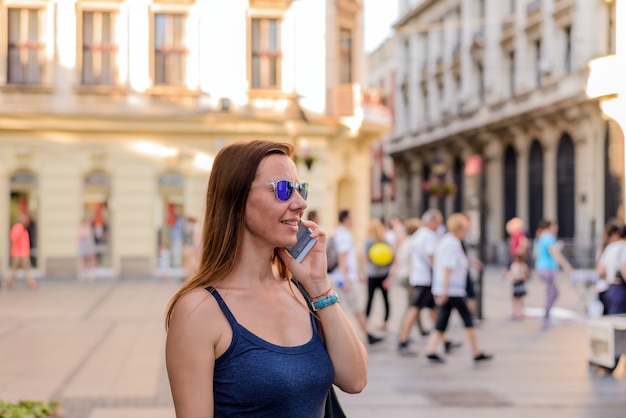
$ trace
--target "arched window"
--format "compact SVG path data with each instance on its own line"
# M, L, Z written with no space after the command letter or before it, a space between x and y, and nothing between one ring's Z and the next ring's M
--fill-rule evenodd
M111 209L109 203L112 191L112 179L108 173L100 171L94 171L85 175L83 179L83 209L85 214L90 220L94 233L96 265L101 268L108 268L112 267L112 234Z
M29 223L27 227L29 233L30 249L30 260L32 267L36 268L38 265L38 213L38 179L36 175L28 171L20 171L12 175L9 180L10 190L9 213L9 224L12 225L17 221L20 215L27 215L29 219ZM10 245L7 245L7 260L9 255Z
M184 204L184 192L185 180L183 176L177 173L169 172L161 175L158 179L158 187L160 199L157 203L157 219L159 219L158 230L157 232L159 251L163 250L168 251L168 264L161 259L162 264L161 268L169 267L172 268L180 268L183 264L183 244L184 222L185 211Z
M624 156L624 142L620 135L611 135L610 123L607 121L604 145L604 175L605 179L604 183L605 203L604 223L606 224L610 219L616 217L621 218L621 214L619 214L620 204L623 200L621 183L623 180L623 167L619 167L621 159L614 156Z
M528 196L529 232L533 237L539 222L543 218L544 196L544 165L543 150L541 145L536 138L531 145L529 154L528 175Z
M454 161L453 172L454 178L454 182L457 188L455 197L454 198L454 212L458 213L463 211L463 162L460 157L456 157Z
M429 210L429 200L430 196L427 191L422 188L422 209L420 215L424 213L428 208ZM426 164L423 165L422 174L422 181L429 181L430 179L430 166Z
M517 215L517 158L515 150L510 144L506 149L504 155L503 177L504 179L503 185L504 209L504 223L511 219ZM506 230L502 233L506 236Z
M559 236L565 238L573 238L575 233L575 151L573 142L570 136L565 132L560 139L557 151L557 212L559 228Z

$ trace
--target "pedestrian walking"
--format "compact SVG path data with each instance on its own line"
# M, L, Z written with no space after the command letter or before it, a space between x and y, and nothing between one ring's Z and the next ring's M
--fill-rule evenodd
M28 230L29 217L25 214L20 214L17 221L12 227L10 233L11 248L10 252L11 258L10 268L6 280L6 287L11 290L14 286L14 277L19 269L23 269L27 285L31 289L38 289L38 284L32 274L31 268L30 251L30 240Z
M333 238L338 256L338 265L329 273L329 277L337 289L342 301L342 307L350 314L354 315L357 324L366 337L369 344L375 344L381 342L382 338L373 334L370 330L365 313L360 303L358 292L359 275L358 268L358 257L351 229L353 225L353 221L349 210L340 210L338 217L339 225L334 234Z
M77 236L78 258L78 280L81 281L85 280L90 281L94 280L95 259L96 250L95 245L95 238L92 226L91 220L88 216L84 216L79 226Z
M315 223L301 219L307 206L308 184L299 181L291 145L264 141L235 142L221 149L215 158L208 185L202 243L202 258L198 272L184 283L171 300L166 317L166 365L177 417L228 417L232 416L323 417L326 400L333 383L347 393L358 393L365 387L367 379L367 351L360 341L343 309L327 275L325 249L326 235ZM292 258L285 248L296 244L299 221L313 232L309 235L318 241L301 263ZM311 296L314 312L310 312L303 294L292 280L293 276Z
M381 220L377 218L371 218L367 235L365 239L363 255L365 260L368 292L365 315L369 320L374 296L377 290L381 293L384 305L384 318L380 328L387 331L387 325L390 314L390 309L389 298L387 289L384 285L385 280L388 278L393 260L393 251L391 247L385 240L385 227Z
M550 313L553 306L558 297L559 292L555 277L560 267L569 275L572 273L572 267L562 253L562 244L557 241L558 224L554 221L548 220L540 220L538 228L539 234L537 238L536 249L535 270L545 285L545 310L543 324L544 329L551 325Z
M490 360L493 356L479 351L475 330L473 324L472 317L465 300L467 274L470 262L462 247L461 243L470 227L470 222L466 215L458 212L450 216L446 223L447 232L438 243L434 254L432 292L436 299L438 313L435 328L431 333L428 344L428 351L427 358L434 363L444 363L443 359L437 352L438 345L444 342L444 336L452 310L455 309L460 315L465 327L466 334L475 362Z
M421 227L422 223L419 218L409 218L404 223L404 227L407 235L398 243L391 268L387 279L383 284L384 287L388 289L395 283L399 284L407 290L407 297L411 287L409 283L409 278L411 263L411 236Z
M508 266L512 263L517 255L527 256L531 247L531 243L526 233L523 221L519 217L514 217L507 222L505 228L510 237L509 246L509 259Z
M512 285L512 309L511 318L514 320L522 320L524 317L524 299L527 293L526 288L526 283L529 277L529 269L523 254L516 254L509 268L509 275Z
M322 224L321 223L319 214L317 210L311 210L308 212L307 219L317 224L318 225Z
M406 229L405 224L402 219L399 215L393 215L390 219L387 227L385 233L385 240L395 251L402 240L406 237L407 233Z
M605 225L604 237L598 252L596 268L598 275L598 279L595 285L595 289L599 300L602 306L604 316L608 313L606 300L605 299L606 293L612 283L619 279L622 261L622 252L625 247L624 235L626 235L626 226L613 220Z
M415 355L409 348L409 338L411 329L417 320L423 336L428 335L428 333L421 324L420 318L422 309L429 309L433 325L436 319L435 302L431 290L433 257L438 240L437 230L444 220L440 211L436 209L428 209L421 217L422 226L411 236L409 284L411 285L411 303L402 319L397 350L401 355Z

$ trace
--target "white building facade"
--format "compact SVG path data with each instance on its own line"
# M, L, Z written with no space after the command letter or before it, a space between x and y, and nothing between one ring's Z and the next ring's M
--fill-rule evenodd
M318 210L327 229L335 227L338 209L348 208L363 225L369 217L369 180L361 175L369 166L369 143L390 128L390 122L376 106L365 106L361 89L364 77L362 0L232 0L221 2L201 0L0 0L0 51L0 196L0 260L5 269L8 265L9 229L21 212L32 218L32 258L40 274L50 277L75 275L78 225L83 216L89 216L101 232L98 261L102 275L118 276L150 275L155 271L160 243L170 244L169 231L180 215L202 219L206 189L212 159L220 148L236 140L267 139L294 143L301 178L312 183L308 208Z
M618 126L604 118L597 102L585 96L589 60L611 53L615 49L614 2L577 0L424 0L420 1L400 1L400 16L395 26L397 42L396 54L395 127L386 147L395 164L397 190L393 210L405 216L418 216L429 207L439 207L447 214L458 211L479 211L484 253L489 261L502 260L506 221L516 216L521 217L532 235L540 219L556 219L560 226L559 234L576 265L591 265L606 221L613 217L623 218L624 209L621 191L624 178L623 135Z

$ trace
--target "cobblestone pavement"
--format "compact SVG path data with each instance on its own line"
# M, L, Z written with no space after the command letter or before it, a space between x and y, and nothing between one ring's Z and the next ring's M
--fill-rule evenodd
M351 417L521 417L583 417L604 418L623 417L626 409L626 383L611 376L597 376L588 367L585 321L579 309L590 292L560 277L561 295L557 303L554 327L542 331L540 320L543 289L537 278L528 283L527 319L518 323L509 320L510 284L503 280L500 268L489 268L485 276L484 319L478 327L478 341L484 350L496 354L491 364L473 365L458 316L452 316L448 337L464 345L447 357L445 365L429 365L424 358L426 339L413 334L416 357L401 357L395 350L397 330L406 305L406 293L399 285L390 291L392 310L388 328L383 343L368 347L370 358L368 386L361 395L338 394L347 413ZM174 280L165 283L159 279L127 280L100 280L93 283L42 279L40 289L30 292L22 282L12 291L0 290L0 399L60 399L69 418L172 418L174 414L164 363L164 315L167 302L181 283ZM382 319L382 304L377 294L370 320L374 330Z

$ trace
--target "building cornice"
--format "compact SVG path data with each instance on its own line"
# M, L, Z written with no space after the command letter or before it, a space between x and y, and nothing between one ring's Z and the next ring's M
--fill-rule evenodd
M286 134L285 119L271 118L264 119L221 114L175 115L155 117L154 115L121 115L107 116L64 114L33 114L29 113L9 114L0 114L0 135L4 132L24 132L35 133L39 132L109 134L133 134L184 135L232 135L244 137L258 135L270 135L283 138ZM336 136L341 129L339 123L331 118L312 119L305 125L300 135L304 136L325 137Z
M391 156L400 155L409 151L424 149L444 143L473 138L482 133L489 132L495 132L506 129L512 126L530 124L537 119L544 118L554 119L563 118L570 120L567 109L591 102L582 91L576 94L567 96L541 107L529 106L523 109L516 108L516 111L502 114L486 121L485 114L490 112L486 107L479 110L476 116L468 119L458 119L453 123L445 126L441 125L430 131L417 134L397 134L390 142L387 148Z
M432 5L436 3L437 0L425 0L419 5L413 9L408 11L402 16L392 25L395 29L399 29L401 27L405 25L418 16Z

